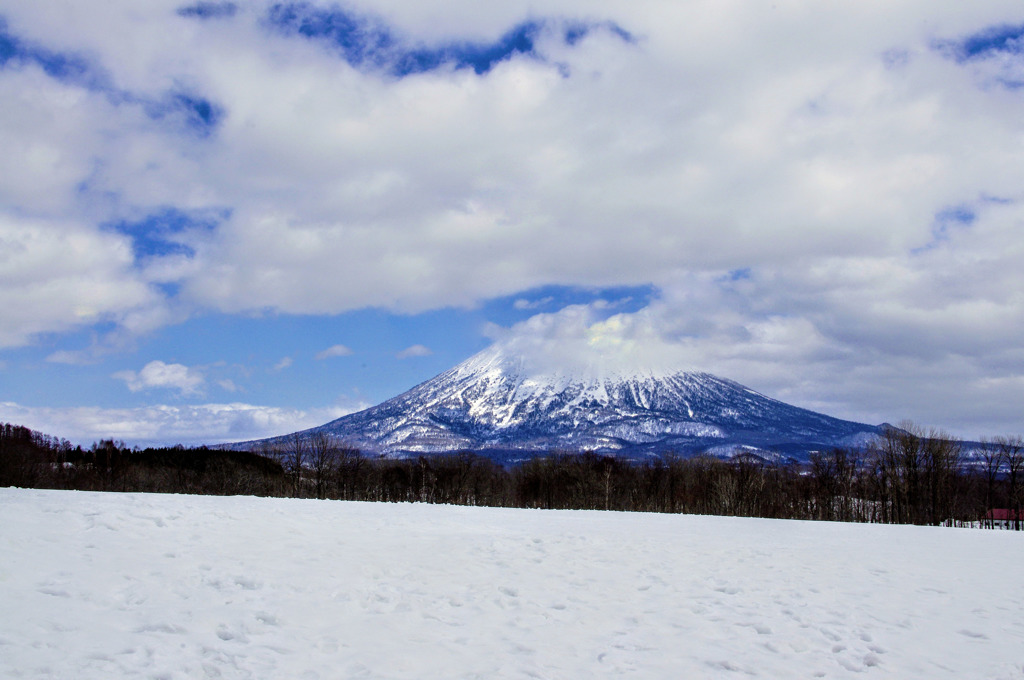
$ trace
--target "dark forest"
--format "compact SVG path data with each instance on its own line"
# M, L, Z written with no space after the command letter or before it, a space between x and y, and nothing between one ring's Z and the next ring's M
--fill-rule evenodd
M682 458L670 454L638 464L595 453L552 453L504 467L471 451L397 459L366 455L323 434L252 452L180 447L133 449L113 440L99 441L87 449L16 425L0 424L0 486L107 491L269 496L387 502L415 502L545 509L586 509L745 516L770 518L1022 529L1023 438L995 438L967 451L960 441L906 424L890 429L867 449L838 449L812 454L808 463L775 462L750 454L724 460L705 455Z

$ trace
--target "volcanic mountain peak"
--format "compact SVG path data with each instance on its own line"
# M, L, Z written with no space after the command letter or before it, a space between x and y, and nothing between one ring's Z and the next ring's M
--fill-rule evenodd
M840 420L777 401L732 381L699 371L617 370L599 362L535 360L496 344L428 381L374 407L335 420L312 431L324 431L366 451L394 455L462 450L546 453L553 450L592 450L636 456L669 451L728 450L740 447L788 449L798 453L829 446L861 442L879 431L876 427Z

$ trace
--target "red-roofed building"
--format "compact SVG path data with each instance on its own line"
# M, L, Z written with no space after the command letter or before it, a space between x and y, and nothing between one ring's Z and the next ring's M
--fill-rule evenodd
M1024 527L1024 511L1015 511L1011 509L991 509L986 513L983 525L996 528L1019 528Z

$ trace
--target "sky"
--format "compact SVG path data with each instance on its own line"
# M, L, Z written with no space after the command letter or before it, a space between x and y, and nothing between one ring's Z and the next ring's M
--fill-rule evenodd
M868 424L906 420L968 439L1024 432L1024 153L1024 6L1014 1L899 0L892 2L564 0L481 3L464 0L293 2L7 0L0 10L0 418L85 444L111 437L136 445L214 443L288 433L378 403L438 374L498 340L564 357L595 355L613 364L623 348L731 379L789 403Z

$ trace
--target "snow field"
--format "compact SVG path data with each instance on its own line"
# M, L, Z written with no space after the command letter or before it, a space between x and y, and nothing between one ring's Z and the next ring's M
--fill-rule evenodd
M591 678L1024 678L1024 533L625 513L517 510L323 501L0 489L0 678Z

